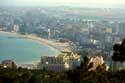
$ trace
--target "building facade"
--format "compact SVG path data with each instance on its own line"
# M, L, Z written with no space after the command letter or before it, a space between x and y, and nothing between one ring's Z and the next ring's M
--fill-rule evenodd
M73 54L69 55L66 55L66 54L59 56L48 56L50 57L46 56L41 58L41 61L38 65L38 69L43 69L51 71L61 72L62 71L71 70L77 67L78 66L80 66L82 60L80 56L76 54L71 53Z

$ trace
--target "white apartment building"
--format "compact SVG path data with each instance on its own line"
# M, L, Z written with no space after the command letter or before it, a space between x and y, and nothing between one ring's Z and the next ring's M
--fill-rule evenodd
M75 68L80 65L82 60L80 56L76 54L71 53L70 55L66 55L66 54L59 56L46 56L41 58L41 61L38 65L38 69L43 69L51 71L61 72L62 71L71 70Z

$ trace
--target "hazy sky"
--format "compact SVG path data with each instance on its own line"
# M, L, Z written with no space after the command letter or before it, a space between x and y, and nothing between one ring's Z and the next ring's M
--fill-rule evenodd
M95 7L125 7L125 0L0 0L0 5L11 5L15 6L13 5L20 6L35 6L50 5L57 5L55 6L60 5L65 5L80 6Z

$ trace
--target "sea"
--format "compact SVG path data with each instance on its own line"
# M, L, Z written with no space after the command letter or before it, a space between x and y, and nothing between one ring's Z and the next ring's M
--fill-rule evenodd
M17 35L12 34L0 33L0 62L2 62L4 60L12 60L16 62L16 63L20 65L25 64L33 64L39 62L40 62L41 58L41 57L46 56L54 56L59 54L59 51L58 50L51 47L45 44L40 42L40 41L29 39L20 37Z

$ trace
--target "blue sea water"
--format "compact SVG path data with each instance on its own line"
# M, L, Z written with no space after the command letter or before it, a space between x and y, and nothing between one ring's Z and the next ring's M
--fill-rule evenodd
M44 44L42 44L38 41L37 41L30 39L22 38L18 38L18 36L14 35L10 35L2 33L0 33L0 62L4 60L13 60L18 64L30 64L40 61L41 56L54 56L58 54L59 52L59 51L55 49Z

